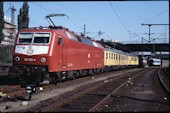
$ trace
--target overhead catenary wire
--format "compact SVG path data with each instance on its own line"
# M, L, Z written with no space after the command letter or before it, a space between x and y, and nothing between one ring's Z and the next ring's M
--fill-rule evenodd
M117 8L119 13L121 14L119 15L123 18L122 19L127 27L128 29L129 27L125 19L124 18L124 17L120 10L118 6L115 2L113 2L116 7Z
M40 24L35 21L31 18L29 17L30 20L39 26L42 26Z
M120 15L122 18L124 22L127 27L130 37L131 38L133 37L130 35L134 33L130 30L130 28L128 24L127 24L126 20L120 10L117 4L115 3L117 2L113 2L118 10L120 14ZM133 38L135 38L134 35Z
M165 31L165 28L164 28L160 31L158 33L151 33L151 34L154 34L152 35L153 38L151 38L151 41L154 41L154 40L160 40L160 38L158 37L165 36L166 39L166 32L164 34L163 31ZM134 33L134 36L137 36L137 37L143 38L144 40L148 42L148 40L144 39L145 38L136 34L140 34L141 35L141 34L145 34L146 35L147 34L148 35L148 33ZM161 38L162 39L162 38Z
M82 20L89 24L95 28L98 29L97 27L86 20L80 16L75 13L71 10L67 8L63 5L61 6L65 7L65 9L69 10L71 12ZM39 4L36 2L30 2L30 3L35 5L39 7L48 12L53 13L54 13L54 12L45 7L41 4ZM62 18L64 19L62 20L65 20L74 25L82 30L83 28L83 27L74 23L67 19ZM39 24L32 19L30 20L32 21L38 25L41 25ZM104 31L102 31L106 33L104 34L108 37L109 37L107 33ZM61 4L61 3L60 2L60 4ZM54 8L55 8L55 7L54 6ZM99 29L99 31L100 31L100 30Z
M162 30L157 33L154 33L156 34L152 36L155 37L160 34L162 34L165 28L162 29Z
M121 23L123 27L125 30L126 31L127 31L130 37L131 39L132 37L129 30L128 30L126 26L123 22L122 20L117 13L113 6L111 2L109 2L109 4L111 7L113 11L114 12Z
M57 3L65 9L67 10L79 18L83 21L87 23L94 28L99 30L100 31L98 27L94 25L82 17L71 10L63 5L63 4L59 2L55 2ZM107 35L105 31L105 36L106 34L109 38L108 33Z
M37 4L39 3L31 2L32 3L33 3L39 7L40 7L45 10L51 13L55 13L54 12L49 10L49 9L46 8L41 5ZM67 19L62 18L64 19L62 20L65 20L74 25L81 29L82 29L82 27L72 22Z
M59 2L56 2L59 4L64 8L69 11L73 14L78 17L82 20L86 22L90 25L93 26L93 27L98 29L98 27L97 27L86 20L71 10L69 9Z
M170 9L167 9L157 15L143 22L145 23L150 21L160 16L168 11Z

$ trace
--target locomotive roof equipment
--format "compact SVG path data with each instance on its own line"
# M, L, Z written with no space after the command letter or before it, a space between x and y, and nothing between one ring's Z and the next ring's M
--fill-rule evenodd
M50 17L59 16L67 16L69 20L69 17L65 14L50 14L46 16L47 22L48 20L48 18L55 27L55 25L53 21L52 21Z

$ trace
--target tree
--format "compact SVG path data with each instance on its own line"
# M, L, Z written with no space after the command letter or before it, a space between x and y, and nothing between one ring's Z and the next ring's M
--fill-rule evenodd
M18 30L28 28L29 24L29 17L28 12L29 14L29 8L28 3L29 2L25 1L24 0L22 8L20 8L20 11L18 17Z
M21 7L19 12L18 19L18 30L22 29L22 9Z
M0 44L1 42L4 38L3 30L4 28L4 13L3 6L3 2L0 2Z

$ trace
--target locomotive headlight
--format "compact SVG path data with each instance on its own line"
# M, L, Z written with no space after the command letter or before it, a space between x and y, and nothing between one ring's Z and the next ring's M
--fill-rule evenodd
M42 63L46 62L46 58L42 57L41 60Z
M15 61L19 62L20 60L21 59L17 56L15 59Z

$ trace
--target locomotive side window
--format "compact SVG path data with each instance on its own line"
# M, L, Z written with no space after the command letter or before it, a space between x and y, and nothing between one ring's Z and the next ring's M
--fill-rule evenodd
M34 33L21 33L20 32L19 37L18 43L22 44L23 43L31 43L32 42L33 34Z
M40 43L44 44L49 43L50 33L35 33L34 36L34 42L32 43Z
M63 37L59 36L58 41L58 45L61 45L62 43L62 38Z
M94 46L92 42L93 41L91 41L88 39L81 37L80 38L81 42L91 46Z
M66 32L67 35L69 39L70 39L74 40L79 41L79 40L76 35L73 34L69 32Z
M92 42L95 47L99 47L100 49L100 45L97 43L93 41Z

